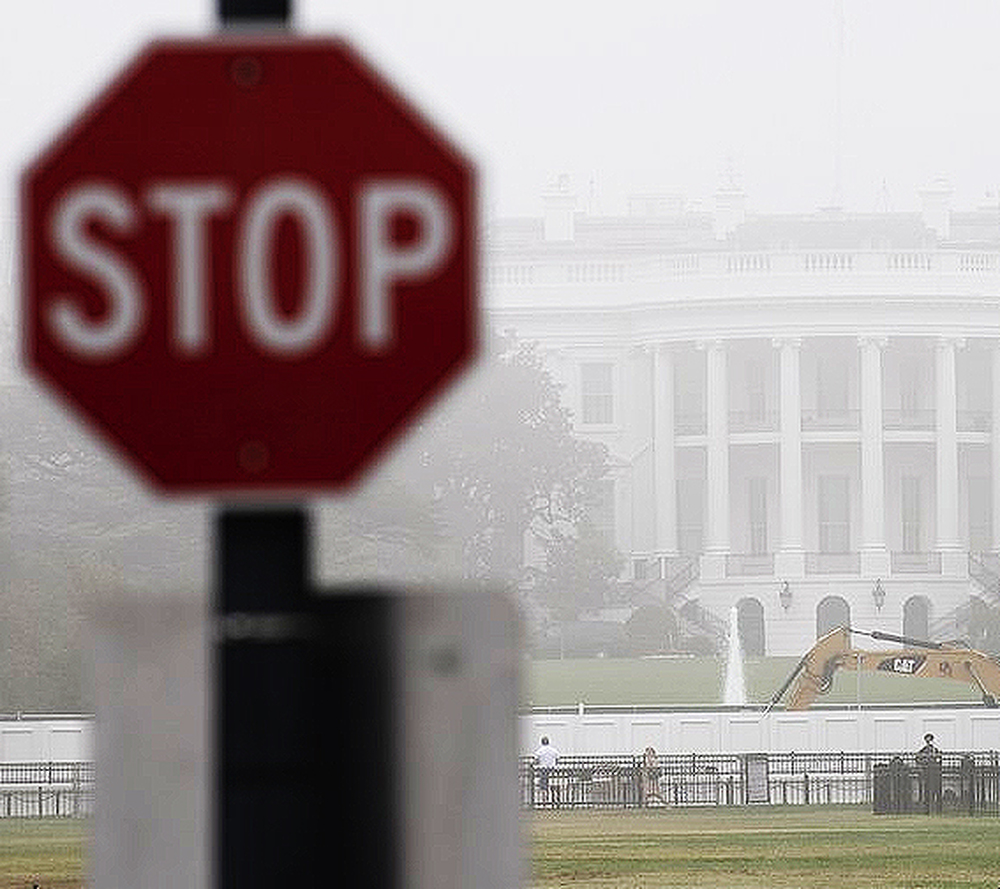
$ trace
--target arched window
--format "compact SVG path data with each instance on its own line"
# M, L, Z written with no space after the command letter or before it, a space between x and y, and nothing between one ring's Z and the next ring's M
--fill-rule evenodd
M816 614L816 634L818 638L838 628L850 626L850 607L846 600L839 596L829 596L821 600L817 607Z
M742 649L744 655L757 657L765 655L765 634L764 611L762 604L756 598L743 598L737 604L737 627Z
M904 602L903 615L903 626L902 631L903 635L918 639L929 639L929 626L930 604L928 599L923 596L912 596Z

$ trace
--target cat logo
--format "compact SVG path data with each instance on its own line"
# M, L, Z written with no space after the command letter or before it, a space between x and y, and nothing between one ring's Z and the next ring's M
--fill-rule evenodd
M898 656L896 657L887 658L877 665L878 670L909 675L916 674L925 661L925 656Z

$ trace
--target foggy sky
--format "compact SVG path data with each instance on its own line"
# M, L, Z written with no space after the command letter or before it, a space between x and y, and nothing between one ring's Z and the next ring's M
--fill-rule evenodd
M852 210L918 209L917 189L942 175L955 186L955 207L975 207L1000 188L1000 127L995 109L1000 63L994 40L1000 29L1000 5L993 0L813 0L713 0L593 4L554 0L511 0L490 4L437 0L295 0L297 30L347 34L479 159L484 173L486 206L503 215L537 214L541 189L558 173L570 172L584 208L606 213L619 212L632 191L676 191L708 204L724 170L731 165L746 188L751 211L808 211L836 202L837 86L840 71L841 204ZM0 156L3 218L9 234L16 172L148 37L165 34L203 35L214 29L213 0L34 0L10 5L0 29Z
M502 215L540 214L543 187L561 172L570 173L583 209L606 214L623 211L628 193L656 191L680 192L708 209L725 169L731 167L747 191L749 211L808 212L837 200L835 181L839 81L842 203L848 210L919 209L918 189L940 175L950 179L956 209L996 201L1000 180L1000 125L996 111L1000 61L994 45L1000 29L1000 4L993 0L793 0L579 3L562 0L508 0L494 5L455 0L295 0L295 25L300 32L349 35L373 61L480 162L485 208ZM0 38L0 322L6 322L16 298L12 288L16 182L22 168L150 37L168 35L204 36L215 29L213 0L29 0L6 8Z

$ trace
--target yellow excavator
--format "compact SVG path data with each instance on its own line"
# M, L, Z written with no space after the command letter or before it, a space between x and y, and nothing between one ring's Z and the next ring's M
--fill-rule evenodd
M992 657L969 647L961 641L935 642L875 631L867 632L842 626L823 636L802 658L787 680L772 698L764 713L769 712L791 688L785 709L792 710L806 710L818 695L826 694L832 688L834 674L838 669L876 671L912 676L945 678L968 682L978 689L986 706L995 707L1000 696L1000 664ZM893 642L908 646L900 649L876 651L852 648L851 634L862 635L876 640Z

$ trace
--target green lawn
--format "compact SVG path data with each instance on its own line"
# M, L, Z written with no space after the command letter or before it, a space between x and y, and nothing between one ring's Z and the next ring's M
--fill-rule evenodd
M877 816L859 807L736 807L621 811L539 812L525 816L530 837L528 886L532 889L767 889L994 889L1000 885L1000 818ZM28 889L36 879L44 889L82 889L89 827L88 821L13 819L0 821L0 889Z
M522 700L525 705L545 706L576 705L581 701L592 706L612 704L625 705L714 706L721 703L725 666L723 658L698 658L598 659L532 660L526 664ZM965 683L935 678L918 678L888 674L862 673L861 678L861 701L866 704L979 701L978 693ZM799 661L794 657L749 658L745 666L748 696L751 702L767 703ZM834 686L830 693L817 699L817 703L857 703L857 673L841 670L835 676Z
M763 807L757 808L668 809L637 812L544 812L531 815L530 889L565 887L576 889L712 889L995 889L1000 883L1000 818L877 816L856 807Z
M0 819L0 889L29 889L36 880L43 889L79 889L84 886L85 850L90 834L90 824L87 820L64 819Z

